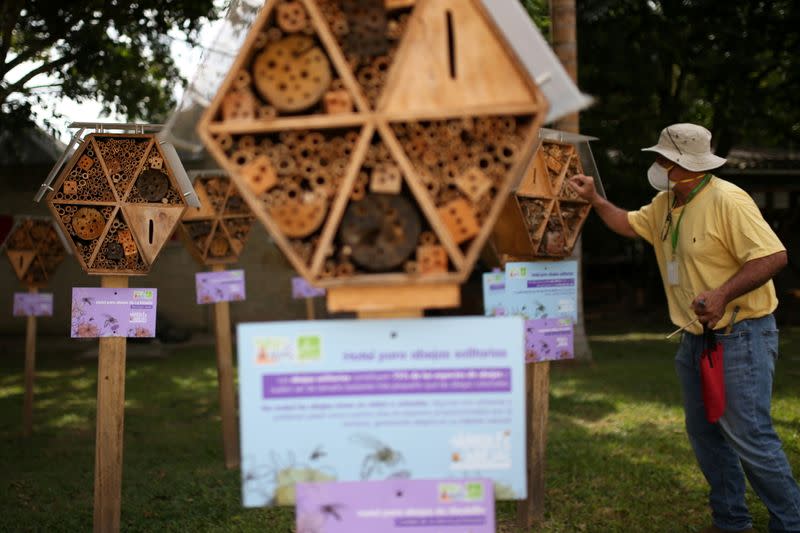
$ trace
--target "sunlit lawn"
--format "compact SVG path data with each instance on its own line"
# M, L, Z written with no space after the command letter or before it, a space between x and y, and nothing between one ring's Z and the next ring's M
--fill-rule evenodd
M705 483L694 462L683 429L679 392L673 369L674 343L662 340L663 335L605 332L591 337L595 363L587 365L553 365L547 464L546 521L535 532L692 532L708 524ZM141 532L261 531L288 532L294 527L291 510L245 510L240 506L239 473L223 469L214 352L210 347L177 349L166 359L129 359L127 376L122 524L124 531ZM22 355L0 357L0 531L75 532L92 530L96 361L53 353L39 353L35 409L35 435L28 440L20 437L22 400ZM794 470L800 472L800 355L796 349L800 329L782 334L782 357L777 370L773 414ZM502 503L498 512L502 531L513 531L514 504ZM766 531L767 515L762 505L751 496L751 506L759 531Z

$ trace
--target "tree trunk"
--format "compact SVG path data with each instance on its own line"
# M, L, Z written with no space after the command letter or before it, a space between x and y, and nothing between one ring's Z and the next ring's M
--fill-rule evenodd
M572 79L577 83L577 52L575 0L550 0L552 44L555 53ZM578 322L575 327L574 347L576 360L591 360L592 356L584 325L582 249L582 238L578 238L573 253L573 258L578 261ZM563 118L557 122L556 128L568 132L579 133L579 113L574 113Z

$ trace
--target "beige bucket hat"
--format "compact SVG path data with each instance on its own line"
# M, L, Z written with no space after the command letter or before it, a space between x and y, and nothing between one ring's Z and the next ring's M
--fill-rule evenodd
M657 144L647 148L643 148L642 151L649 151L658 153L673 162L688 170L696 172L714 169L723 165L727 160L712 153L710 144L711 138L710 131L699 125L688 123L681 123L668 126L662 130Z

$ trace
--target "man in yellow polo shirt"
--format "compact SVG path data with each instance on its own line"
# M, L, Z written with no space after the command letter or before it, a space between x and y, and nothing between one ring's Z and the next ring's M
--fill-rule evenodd
M659 191L651 203L632 213L620 208L598 195L592 177L577 175L570 179L571 186L590 203L609 228L625 237L641 237L653 245L668 300L670 318L677 327L686 327L676 357L676 368L682 389L687 433L701 469L709 483L713 525L705 533L753 531L752 520L745 502L745 476L770 513L770 532L800 532L800 492L773 425L770 412L773 373L778 353L778 333L772 313L778 304L772 279L787 263L787 253L747 192L709 172L726 162L711 152L711 133L695 124L676 124L663 129L657 145L643 149L658 154L648 173L649 183ZM699 356L703 352L703 327L715 330L724 351L724 369L727 400L723 416L714 425L706 420L702 397Z

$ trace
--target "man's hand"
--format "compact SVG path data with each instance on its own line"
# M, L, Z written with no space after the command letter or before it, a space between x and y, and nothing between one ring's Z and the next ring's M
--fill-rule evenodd
M728 302L723 292L718 290L706 291L699 294L692 303L692 308L702 324L706 325L709 329L714 329L717 324L723 317Z
M593 204L598 195L596 189L593 177L581 174L577 174L568 179L568 184L577 192L580 197L588 202Z

